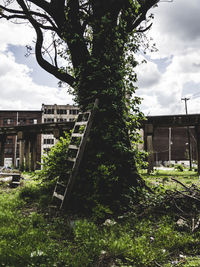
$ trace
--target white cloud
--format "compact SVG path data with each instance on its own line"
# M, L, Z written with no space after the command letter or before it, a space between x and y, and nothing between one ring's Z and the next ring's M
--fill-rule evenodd
M147 63L143 63L136 68L135 70L137 74L139 88L146 89L153 86L158 83L161 78L161 74L158 70L158 68L156 64L152 62L148 61ZM148 92L147 93L148 95Z
M148 55L150 62L148 62L147 66L138 66L139 89L137 92L138 95L143 96L144 100L141 107L145 114L150 113L151 115L170 114L176 114L185 113L184 104L181 100L185 92L191 96L191 100L188 103L188 109L190 113L199 113L200 94L195 98L192 96L198 92L197 85L200 89L200 49L199 45L200 41L200 19L199 15L200 11L200 6L198 0L189 1L185 0L175 0L171 3L160 3L158 8L152 11L155 13L155 20L152 29L147 35L152 36L159 51L156 53L149 53Z
M159 50L159 53L155 53L153 57L164 57L174 53L178 54L182 54L189 50L198 48L200 39L200 16L199 18L200 9L199 0L194 0L190 1L186 0L175 0L171 3L160 3L158 7L152 10L155 15L154 23L152 29L149 33L150 36L152 36Z
M63 104L72 103L72 97L67 94L66 89L54 88L55 87L41 86L33 83L31 76L31 70L25 65L16 63L14 58L11 53L5 54L0 53L0 74L1 96L0 109L40 109L42 103L51 104Z
M17 64L14 53L9 52L9 45L12 44L12 46L20 46L31 45L35 37L35 33L33 29L26 24L16 24L9 21L4 20L0 20L0 93L0 109L19 109L23 110L28 109L34 109L41 110L41 103L50 104L69 104L73 103L72 98L67 92L66 88L60 88L48 86L39 85L40 79L38 75L38 81L33 82L32 75L32 70L27 65L23 64ZM38 73L40 74L39 68ZM56 85L56 78L55 83Z
M24 46L30 44L35 36L34 31L30 26L23 24L15 24L5 20L0 20L0 51L6 51L8 44L18 45L22 45Z

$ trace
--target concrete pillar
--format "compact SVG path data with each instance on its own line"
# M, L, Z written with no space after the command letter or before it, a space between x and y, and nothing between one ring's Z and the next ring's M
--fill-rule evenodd
M31 171L35 171L37 167L37 135L35 134L36 135L32 135L30 140L31 144Z
M197 143L197 159L198 171L199 176L200 174L200 126L195 126L196 137Z
M148 157L148 173L151 173L153 170L154 163L154 159L153 142L153 125L151 124L146 124L145 127L144 132L145 130L145 139L146 149L149 154Z
M6 138L8 138L4 135L3 134L0 138L1 145L0 156L0 166L4 166L4 162L5 150L5 146Z
M26 171L30 171L30 141L27 137L25 140L25 169Z
M20 140L19 156L20 158L19 167L22 172L24 169L24 158L25 144L24 140Z
M17 134L17 139L19 142L19 156L20 160L19 161L19 168L22 172L24 169L24 156L25 146L24 135L22 131L19 131Z
M15 169L17 166L17 161L16 163L17 157L17 134L14 139L14 146L13 161L13 165Z

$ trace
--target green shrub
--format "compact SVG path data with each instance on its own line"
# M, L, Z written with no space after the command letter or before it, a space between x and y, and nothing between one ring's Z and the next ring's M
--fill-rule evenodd
M70 140L70 135L66 133L65 134L65 138L61 137L54 147L51 148L50 152L47 153L49 154L44 155L42 159L43 161L42 166L42 170L41 170L38 175L40 179L41 178L44 183L49 183L54 182L57 178L58 177L64 175L69 167L68 165L67 158L68 147Z
M183 166L180 164L176 165L175 165L174 169L175 167L175 170L183 172L184 170Z
M21 189L19 193L19 197L25 200L25 201L29 201L34 200L38 198L40 194L39 191L39 187L31 185L27 186L26 186Z

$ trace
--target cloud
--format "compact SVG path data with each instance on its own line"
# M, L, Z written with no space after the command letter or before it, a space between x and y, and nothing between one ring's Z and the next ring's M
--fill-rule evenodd
M150 36L152 36L160 52L153 55L156 57L161 56L159 57L169 56L169 54L179 53L183 53L187 50L199 48L200 34L200 16L199 18L200 9L199 0L194 0L190 1L184 0L176 0L171 3L160 3L158 7L152 10L155 15L154 23L152 29L149 33Z
M55 86L58 80L53 78L53 76L47 74L37 66L35 58L29 57L27 60L24 56L26 45L31 45L35 37L35 33L33 29L26 24L17 24L4 20L0 20L0 85L1 83L0 92L0 109L18 109L22 110L29 109L35 109L40 110L42 103L49 104L73 104L72 96L69 95L66 88L59 88ZM19 48L23 46L23 50Z
M153 86L159 82L161 78L161 73L160 73L156 64L152 62L148 61L147 63L143 63L136 68L135 70L137 74L138 82L138 84L139 88L146 89Z
M31 44L35 36L34 30L29 26L24 24L19 24L11 23L10 21L2 20L1 18L0 23L0 51L6 51L8 46L8 44L19 45L25 46L26 45Z
M16 63L14 56L10 53L5 54L0 53L0 76L1 92L1 96L0 109L22 109L20 110L29 109L41 109L41 103L52 104L63 104L72 103L72 97L67 94L66 89L62 88L58 88L45 86L41 86L34 83L31 77L31 70L25 65Z
M152 29L148 34L149 38L151 36L156 44L158 51L157 53L148 53L147 58L149 62L145 66L139 66L137 71L139 79L138 83L139 87L137 94L145 99L140 107L146 115L149 111L151 115L170 114L176 114L185 113L184 104L180 99L186 95L184 94L190 95L190 101L188 101L188 109L190 113L199 113L200 99L200 45L200 16L199 18L200 9L199 0L188 1L186 0L174 0L173 3L160 3L158 8L152 10L155 15L155 19Z

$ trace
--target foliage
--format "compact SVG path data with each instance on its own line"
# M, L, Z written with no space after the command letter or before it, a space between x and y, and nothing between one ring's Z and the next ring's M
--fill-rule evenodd
M42 178L42 181L46 183L53 182L60 176L64 175L66 172L68 168L67 161L67 157L68 147L70 139L70 135L67 133L65 133L65 137L60 137L59 141L55 144L47 154L42 157L42 169L38 174L39 178Z
M89 218L80 218L67 216L62 213L55 216L55 212L51 213L47 208L41 209L39 198L45 193L41 190L36 195L38 181L25 181L24 187L16 189L0 188L0 199L1 203L0 210L0 258L1 266L13 266L17 267L24 266L35 266L80 267L78 266L89 267L129 266L136 267L161 266L165 267L174 266L199 266L199 251L200 247L199 240L200 234L199 230L195 232L177 228L177 215L174 211L172 202L169 202L170 207L166 209L166 200L168 196L165 192L153 194L147 191L142 192L138 203L133 204L129 212L113 219L111 214L107 214L108 218L104 223L97 223ZM181 178L182 173L177 172ZM191 183L194 182L191 175ZM160 211L166 213L161 215Z
M145 168L149 165L148 164L147 160L148 154L147 152L139 148L139 146L144 143L143 142L140 132L142 124L146 119L144 115L139 109L139 104L141 103L141 99L137 97L135 97L128 101L129 107L128 113L127 126L129 130L129 136L132 148L134 150L134 154L136 166L140 169ZM134 90L132 93L133 94Z
M182 165L181 164L177 164L176 166L175 164L175 170L180 171L180 172L184 171L184 169Z

